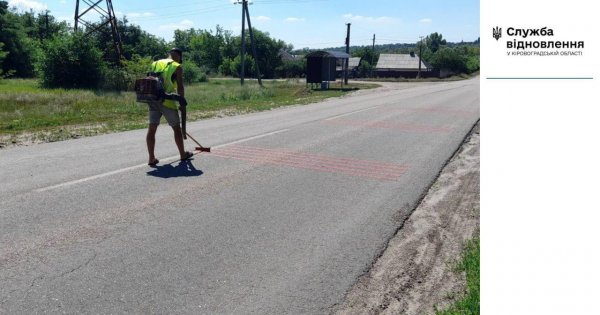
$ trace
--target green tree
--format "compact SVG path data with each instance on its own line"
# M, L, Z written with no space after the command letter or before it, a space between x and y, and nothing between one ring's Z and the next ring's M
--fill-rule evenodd
M107 67L105 62L102 57L102 52L87 38L82 34L74 34L54 38L49 41L44 55L39 62L39 67L42 86L50 88L62 87L63 88L97 88L103 81L103 74Z
M229 31L224 31L222 35L223 39L221 50L221 54L223 59L223 66L225 67L224 63L229 59L229 61L233 60L240 52L240 47L241 43L239 40L240 37L233 36L233 34Z
M221 75L228 76L229 76L233 75L232 68L231 63L232 65L233 59L229 58L224 58L222 64L219 66L218 71Z
M273 78L275 75L275 69L283 63L280 56L280 50L284 48L286 45L283 41L272 39L269 34L270 33L260 31L253 28L258 65L262 76L266 78ZM247 41L247 55L251 57L252 51L249 34L246 43Z
M207 80L206 75L202 70L201 68L197 66L194 62L183 62L182 66L184 75L183 78L185 84L190 84Z
M120 35L123 47L123 57L128 60L131 60L135 54L145 57L150 57L154 59L162 58L168 51L167 45L164 39L159 38L141 29L138 25L128 24L128 19L125 17L117 22L117 29ZM108 29L106 34L110 34ZM111 44L110 49L114 49Z
M246 55L244 59L245 70L244 68L245 77L256 77L256 71L255 64L254 60L251 55ZM236 77L240 77L241 71L241 56L239 55L229 62L230 66L229 72Z
M192 29L184 30L175 30L174 33L174 40L171 45L180 49L185 52L190 51L191 47L190 48L192 38L197 35L197 31L195 29L191 28Z
M33 77L35 73L34 69L34 65L39 55L40 51L34 38L28 36L28 29L23 22L29 20L30 18L24 18L8 9L8 3L5 1L0 1L0 42L5 44L4 49L8 54L5 58L2 67L2 72L9 73L9 70L13 70L14 76L21 77ZM33 26L34 19L31 17L31 22Z
M442 38L444 37L440 34L436 32L435 32L425 37L425 42L427 46L431 51L434 54L443 46L447 44L446 40Z
M50 11L46 10L46 11L35 16L27 17L28 23L30 19L33 21L31 26L29 26L30 30L28 36L34 38L40 42L50 39L55 36L60 36L69 33L69 27L67 23L63 21L58 22L55 17L50 14Z
M374 52L372 47L362 47L360 48L355 50L350 54L354 57L360 57L362 61L361 64L366 61L367 62L368 62L370 66L371 64L376 65L380 55L378 52Z
M149 57L156 59L164 57L168 51L167 45L165 41L144 31L137 25L128 24L128 20L125 16L123 19L117 19L117 30L121 39L122 45L122 54L125 59L131 60L135 54L144 57ZM91 38L97 43L97 47L102 51L105 59L116 61L117 59L113 42L112 33L109 24L105 24L99 32L94 32L88 35ZM99 26L99 23L92 25L95 27Z
M4 60L8 54L9 53L3 50L4 43L0 42L0 79L2 79L4 75L4 72L2 66Z
M367 77L371 75L374 69L374 65L373 67L368 61L364 60L363 59L357 69L358 75L360 77Z
M276 68L276 76L282 78L296 78L305 76L306 63L306 59L302 58L304 59L291 61L286 61Z
M445 47L438 50L433 56L431 60L431 64L436 68L441 69L449 69L456 72L461 73L467 72L467 58L465 55L461 54L459 49L453 48L449 48Z
M190 57L197 65L207 67L211 72L216 72L223 61L223 57L221 53L221 47L224 45L222 33L222 29L217 24L217 30L215 35L211 31L201 30L194 36L192 38L190 42L190 51L191 55Z

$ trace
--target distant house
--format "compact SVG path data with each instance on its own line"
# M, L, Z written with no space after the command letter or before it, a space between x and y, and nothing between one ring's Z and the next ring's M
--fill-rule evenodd
M360 57L350 57L352 58L348 58L348 70L349 76L354 77L356 73L358 67L360 63L361 59ZM338 59L338 61L336 65L336 72L339 77L343 76L343 72L344 66L343 61L344 63L344 59Z
M284 50L280 50L279 54L283 62L291 62L301 60L306 56L302 55L294 55Z
M419 71L419 56L413 52L409 54L381 54L375 68L375 71L378 76L389 77L399 77L412 78L416 77ZM432 76L432 68L421 59L421 77L427 77Z
M348 69L351 73L352 70L357 70L355 69L359 66L361 59L360 57L352 57L348 59ZM343 69L343 64L341 61L342 61L340 58L340 61L336 66L336 70L338 71L342 71Z

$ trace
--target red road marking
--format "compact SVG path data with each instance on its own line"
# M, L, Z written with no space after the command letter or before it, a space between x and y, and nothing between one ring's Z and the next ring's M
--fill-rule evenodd
M278 165L331 173L339 173L352 176L357 176L375 179L394 181L406 172L409 166L398 164L347 158L339 158L330 156L299 152L285 149L273 149L236 145L233 145L214 150L210 155L247 161L253 163Z
M360 126L374 128L389 129L405 131L413 132L436 133L446 133L452 131L452 128L438 127L434 127L426 125L412 124L407 124L391 122L381 121L363 121L359 120L337 119L332 120L322 121L322 123L327 124L333 125L354 126Z
M477 113L476 111L462 110L454 109L439 107L417 108L397 108L383 107L378 109L381 111L390 112L403 112L407 113L416 112L422 112L440 114L447 114L461 116L469 116Z

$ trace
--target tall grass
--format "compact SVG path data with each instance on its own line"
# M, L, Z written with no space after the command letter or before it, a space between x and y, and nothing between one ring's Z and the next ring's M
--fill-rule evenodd
M32 137L44 141L60 140L65 138L141 128L145 127L147 122L147 106L141 103L137 103L133 92L112 93L87 90L41 89L36 80L0 80L0 140L4 141L8 138L18 142ZM238 80L221 80L213 79L208 82L185 86L186 96L188 103L188 121L224 114L234 114L265 110L286 105L311 103L330 97L340 96L348 92L336 90L322 92L309 90L305 84L295 81L266 81L262 89L254 80L247 80L245 85L241 87ZM362 88L370 88L374 85L358 85Z

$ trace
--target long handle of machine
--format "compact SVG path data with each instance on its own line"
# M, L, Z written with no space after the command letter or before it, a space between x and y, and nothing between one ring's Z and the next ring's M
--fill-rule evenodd
M181 120L182 128L181 126L183 138L184 140L187 139L186 124L187 115L186 106L182 106L180 107L181 115Z

